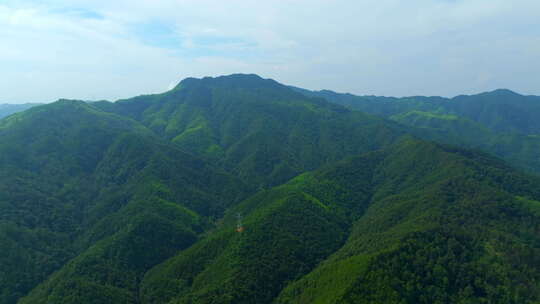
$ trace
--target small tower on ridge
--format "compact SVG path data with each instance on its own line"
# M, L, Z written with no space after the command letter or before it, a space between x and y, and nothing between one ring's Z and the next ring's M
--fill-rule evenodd
M245 230L243 225L242 224L242 217L240 213L238 213L237 216L237 224L236 231L240 233L244 231Z

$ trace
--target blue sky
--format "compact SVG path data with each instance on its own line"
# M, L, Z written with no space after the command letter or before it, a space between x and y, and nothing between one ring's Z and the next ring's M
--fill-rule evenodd
M62 0L40 1L4 0L0 2L0 103L47 102L62 98L115 100L141 94L163 92L185 77L215 76L233 73L255 73L284 83L312 89L329 89L345 92L392 96L469 94L501 88L508 88L524 94L540 94L540 0L409 0L273 0L261 1L239 0Z

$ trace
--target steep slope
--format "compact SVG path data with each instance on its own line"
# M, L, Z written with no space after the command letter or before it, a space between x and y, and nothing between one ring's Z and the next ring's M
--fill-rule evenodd
M32 107L39 105L40 104L32 103L29 103L25 104L0 104L0 119L1 119L12 114L23 111Z
M517 173L497 160L484 155L407 138L392 148L349 159L311 173L303 174L284 185L260 192L231 210L221 227L192 247L148 272L142 284L141 303L442 303L525 303L540 299L539 237L540 180ZM235 232L235 216L238 212L243 215L243 232Z
M133 298L136 293L136 283L145 270L194 242L199 234L210 226L209 218L219 216L229 204L243 195L247 189L239 181L160 140L147 129L135 121L102 111L83 102L64 100L55 103L33 108L0 121L0 252L1 285L0 303L13 303L57 269L63 268L36 292L39 297L28 302L89 303L90 297L84 296L102 294L104 298L112 292L126 298ZM39 296L45 287L52 298Z
M540 96L524 96L508 90L498 90L470 96L462 95L450 99L439 97L424 97L420 96L400 98L369 96L357 96L349 94L341 94L326 90L315 92L298 88L293 89L306 95L325 98L330 101L353 109L380 116L403 124L410 127L409 132L426 139L485 150L509 161L516 166L536 173L540 172L540 136L540 123L537 118L540 114Z
M99 108L138 120L150 129L187 151L204 156L244 179L262 187L279 184L307 170L312 170L323 164L338 160L346 156L374 150L392 143L403 134L398 125L327 102L319 98L308 98L275 81L252 75L237 75L198 79L190 78L182 81L174 90L158 95L142 96L113 103L96 103Z

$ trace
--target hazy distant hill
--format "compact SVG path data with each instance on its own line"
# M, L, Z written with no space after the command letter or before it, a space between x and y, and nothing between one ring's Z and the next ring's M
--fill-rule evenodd
M106 299L124 301L148 268L196 241L199 234L211 226L208 218L217 217L236 199L240 199L247 189L242 182L161 140L135 121L102 111L83 102L64 100L18 113L0 121L0 253L0 287L0 303L13 303L57 270L74 274L61 292L55 289L50 298L41 300L52 303L83 303L91 298L101 303ZM63 301L56 301L65 291L72 295Z
M294 89L308 96L321 97L349 108L380 116L415 128L410 131L423 138L481 149L495 154L526 170L540 173L540 109L540 96L524 96L511 91L502 89L470 96L462 95L450 99L439 97L424 97L420 96L400 98L369 96L357 96L349 94L341 94L326 90L322 91L311 91L295 88Z
M415 96L401 98L370 96L357 96L349 94L341 94L326 90L320 91L310 91L299 89L303 93L324 98L330 101L369 113L387 117L412 111L433 112L443 114L454 114L477 122L496 132L512 132L526 134L540 134L540 122L537 118L540 113L540 96L525 96L506 89L501 89L474 95L462 95L452 98Z
M222 227L194 246L150 271L142 282L141 299L143 303L458 303L525 303L539 298L538 231L540 227L540 180L516 173L496 160L484 155L405 138L401 143L382 151L351 158L314 172L301 175L284 185L260 192L231 210ZM245 232L234 232L236 212L244 215Z
M14 113L22 111L41 104L36 103L28 103L26 104L0 104L0 119L1 119Z

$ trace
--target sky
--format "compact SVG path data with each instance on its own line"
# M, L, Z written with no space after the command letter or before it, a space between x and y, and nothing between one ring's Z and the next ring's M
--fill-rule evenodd
M325 89L362 95L383 95L388 96L437 95L450 97L461 94L472 94L505 87L523 94L540 95L540 0L335 0L139 0L0 0L0 103L48 102L63 98L90 100L115 100L143 94L160 93L172 88L183 78L225 75L235 73L253 73L287 84L315 90Z

